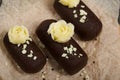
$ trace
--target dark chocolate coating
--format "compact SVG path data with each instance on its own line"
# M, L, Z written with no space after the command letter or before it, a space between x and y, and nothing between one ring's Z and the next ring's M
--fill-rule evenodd
M36 31L36 33L39 38L46 47L50 53L55 59L64 69L64 70L70 74L71 74L71 75L76 73L84 67L87 63L88 58L86 54L80 46L72 39L65 43L58 43L53 40L50 35L48 35L47 31L49 27L49 25L53 22L55 22L55 20L47 20L42 23L40 25ZM84 55L80 58L76 57L78 56L68 55L69 57L69 59L67 59L63 57L60 56L65 52L63 48L67 46L70 46L68 45L72 45L77 48L76 54L78 55L80 53Z
M69 8L66 6L65 6L58 2L58 0L55 0L54 7L56 11L62 18L68 22L70 22L74 24L75 26L75 31L81 39L82 40L86 40L84 41L89 40L91 40L96 38L100 33L102 29L102 24L101 22L93 12L81 1L80 2L78 6L74 8ZM87 18L85 23L82 23L79 21L82 16L80 16L80 10L82 9L87 12L87 16L86 16ZM76 12L78 16L79 17L75 18L73 12L74 10L78 11ZM84 5L85 7L86 8L82 8L81 5Z
M118 22L120 25L120 8L119 11Z
M44 66L46 62L46 58L45 57L41 51L33 41L30 41L30 43L27 47L27 49L26 47L27 53L26 54L22 54L22 48L24 47L21 47L25 44L22 44L18 47L17 45L13 44L10 42L9 41L7 33L4 38L4 44L6 48L10 54L17 63L21 68L22 70L28 73L35 73L41 70ZM30 54L30 50L34 51L33 52L33 55L38 57L37 58L36 60L33 60L33 58L26 57L28 56L26 55Z

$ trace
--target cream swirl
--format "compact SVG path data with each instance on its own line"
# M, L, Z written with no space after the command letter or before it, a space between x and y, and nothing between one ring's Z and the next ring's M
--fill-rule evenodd
M69 6L67 7L72 8L77 7L78 3L79 5L80 0L59 0L59 2L65 6Z
M64 20L60 20L57 22L53 22L55 23L50 24L49 28L47 32L49 33L47 34L51 34L52 39L57 42L61 43L65 43L65 42L69 41L74 34L74 25L70 23L66 23Z
M27 39L28 41L29 37L29 33L26 27L22 26L16 26L12 28L11 28L8 33L8 37L10 42L14 44L18 44L25 43Z

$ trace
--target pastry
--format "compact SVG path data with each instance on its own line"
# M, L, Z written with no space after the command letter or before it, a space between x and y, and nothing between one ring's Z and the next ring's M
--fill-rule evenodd
M50 53L55 59L63 68L68 74L72 75L76 73L84 67L87 63L88 58L86 54L83 50L75 41L75 40L72 39L72 37L74 34L74 25L70 23L67 23L63 20L56 21L54 20L47 20L43 22L42 22L38 28L37 27L36 33L39 38L44 45L45 45L47 49Z
M81 1L79 0L55 0L54 7L56 11L62 18L68 22L70 22L74 24L75 26L75 31L81 39L82 40L86 40L84 41L88 40L92 40L96 38L100 33L102 29L102 24L101 22L93 12Z
M35 73L41 70L44 66L46 62L46 58L43 54L42 52L37 46L32 39L33 38L30 38L27 28L23 26L16 26L12 28L11 28L7 34L5 35L4 40L4 44L6 48L10 54L13 58L23 71L27 72L28 73Z

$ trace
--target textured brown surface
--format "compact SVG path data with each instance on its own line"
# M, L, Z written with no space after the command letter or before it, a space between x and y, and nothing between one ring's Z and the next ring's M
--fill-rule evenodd
M79 76L80 72L75 75L71 76L67 75L63 72L61 74L61 69L51 56L49 60L42 71L35 74L27 74L22 71L18 68L17 68L15 63L6 50L3 44L3 37L5 34L9 29L11 27L15 25L23 25L27 27L32 35L34 35L37 27L43 20L54 18L52 19L60 19L53 8L53 4L54 0L3 0L3 3L0 8L0 58L0 80L42 80L41 74L43 70L44 71L46 72L45 78L46 76L46 80L56 80L59 75L59 80L82 80L82 76ZM118 22L118 17L120 1L118 0L83 0L83 2L99 17L103 24L103 29L101 34L97 39L96 41L83 42L76 36L74 37L77 42L83 47L86 52L87 54L88 52L89 61L86 67L85 68L88 73L89 77L90 75L90 80L120 80L120 34ZM33 36L37 44L39 42L36 37L37 36ZM50 71L53 66L55 69L54 71ZM95 61L95 64L93 64L93 61ZM41 47L43 47L42 44Z

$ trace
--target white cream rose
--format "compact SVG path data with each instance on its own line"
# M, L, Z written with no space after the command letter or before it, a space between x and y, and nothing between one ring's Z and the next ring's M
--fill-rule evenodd
M26 27L22 26L16 26L12 28L11 28L8 33L8 37L10 42L14 44L21 44L27 42L25 41L29 39L29 33Z
M72 8L77 7L77 6L80 2L80 0L59 0L59 2L65 6L69 6L67 7Z
M69 41L74 34L74 25L70 23L66 23L64 20L60 20L57 22L53 22L55 23L50 24L49 28L47 32L49 33L47 34L51 34L52 39L57 42L61 43L65 43L65 42Z

